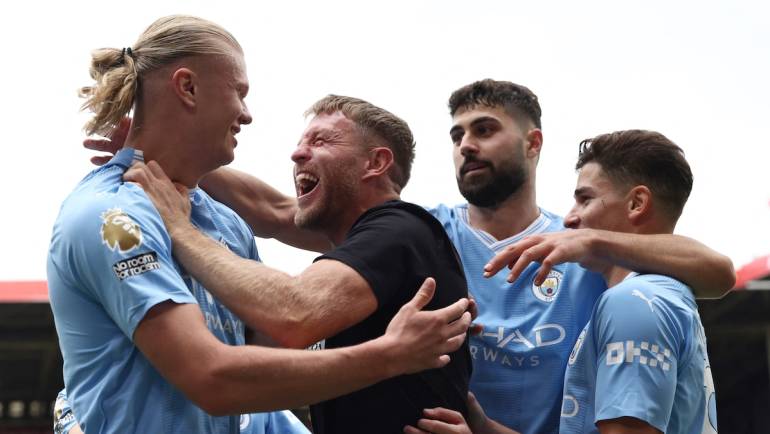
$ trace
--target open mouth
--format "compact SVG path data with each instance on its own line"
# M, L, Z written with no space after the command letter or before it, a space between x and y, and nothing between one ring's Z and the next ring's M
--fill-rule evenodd
M314 175L310 174L306 172L300 172L295 177L295 182L297 197L301 197L306 195L312 192L317 186L319 182L319 178Z

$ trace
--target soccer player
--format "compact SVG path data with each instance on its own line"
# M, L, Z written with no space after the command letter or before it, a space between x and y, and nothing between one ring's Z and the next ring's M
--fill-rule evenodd
M295 277L232 253L189 223L187 194L180 194L156 163L136 164L124 177L142 185L165 222L179 262L200 282L253 329L264 333L284 346L302 348L319 342L316 347L326 349L356 344L380 336L395 313L413 296L413 289L428 276L435 276L437 288L433 301L426 308L442 308L468 296L465 278L457 254L439 222L421 207L401 201L398 195L409 179L415 143L407 123L385 110L360 99L331 95L316 102L309 111L314 115L292 155L298 207L295 217L296 225L322 234L336 246ZM441 368L389 379L356 392L310 406L314 433L374 433L391 434L416 421L426 406L444 406L464 414L472 361L466 344L451 354L451 362Z
M566 374L560 426L560 433L716 433L716 413L714 387L709 366L705 336L691 289L682 282L664 275L636 271L624 265L611 265L599 269L609 288L600 296L592 312L591 319L581 333L570 355ZM643 234L672 234L692 187L692 173L681 149L660 133L641 130L625 130L599 136L582 141L577 166L579 175L574 195L576 204L565 218L565 226L579 230L594 229ZM492 273L515 258L505 252L494 260L489 269Z
M184 200L190 213L185 218L215 244L244 258L259 259L250 229L236 214L194 186L204 174L232 160L239 128L253 120L244 102L248 87L242 50L231 34L214 23L194 17L170 16L155 21L131 48L95 50L90 73L97 83L81 90L94 116L87 126L88 133L109 131L133 108L135 117L124 148L107 164L86 176L62 205L55 224L47 263L50 299L64 361L64 379L71 405L85 433L238 433L240 413L292 407L331 398L391 377L446 365L448 353L461 347L469 321L466 299L433 312L419 312L432 298L434 283L429 279L391 322L383 336L360 345L320 352L245 346L244 323L172 259L170 237L152 204L140 187L121 181L124 171L143 156L162 165L175 180L190 188Z

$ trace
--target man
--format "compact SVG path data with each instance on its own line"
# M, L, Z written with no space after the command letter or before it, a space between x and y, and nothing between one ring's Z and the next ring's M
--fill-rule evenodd
M460 347L469 321L465 300L435 312L417 312L431 300L434 283L430 280L391 322L384 336L357 346L320 352L294 351L244 345L244 324L172 259L170 239L150 201L138 186L122 183L123 172L143 155L163 166L174 180L192 188L204 174L232 160L238 130L252 120L244 101L248 88L242 51L236 40L222 27L197 17L173 16L159 19L144 32L132 48L95 50L90 73L97 83L82 90L87 106L96 113L87 126L88 133L110 131L133 106L135 118L124 148L109 163L89 174L63 203L53 231L48 261L48 275L51 303L64 360L64 377L68 397L85 433L238 433L240 413L296 406L327 399L391 377L446 365L449 353ZM247 258L258 259L251 231L239 217L195 187L184 197L191 221L215 243Z
M441 222L461 256L470 290L480 307L477 322L484 325L484 332L471 338L470 348L475 363L470 387L491 418L524 433L545 433L558 431L564 371L573 343L588 320L596 298L607 287L600 276L572 263L553 265L567 260L594 269L614 263L674 276L690 284L697 295L716 296L730 288L735 280L730 260L693 240L668 234L650 235L626 234L603 231L565 231L561 218L536 206L536 168L543 142L540 120L541 110L537 98L528 88L506 81L482 80L458 89L449 100L453 123L451 130L457 183L469 204L430 210ZM220 169L203 179L205 189L241 214L259 236L275 238L299 247L317 248L324 243L293 225L298 199L283 195L252 176L230 169ZM501 251L520 259L513 264L512 274L496 273L482 279L488 261ZM96 142L91 147L110 149L108 143ZM542 266L529 263L540 259Z
M673 278L655 274L640 274L620 265L608 264L597 268L610 288L599 297L588 323L580 334L569 357L565 380L559 433L716 433L716 411L714 387L709 365L705 336L691 289ZM640 130L626 130L602 135L583 141L576 167L579 171L574 206L563 222L576 233L597 230L642 234L672 234L692 187L692 174L680 148L660 133ZM461 416L444 409L430 409L419 423L420 428L438 434L471 432ZM470 424L476 434L508 434L514 431L491 423L477 406ZM509 252L503 252L491 261L488 271L494 273L518 258ZM427 431L409 428L406 433L419 434Z
M610 265L599 269L610 288L599 297L589 322L581 333L571 353L566 374L561 416L560 432L567 433L696 433L716 433L716 413L714 388L709 365L704 332L690 288L675 279L663 275L638 273L620 265ZM583 141L576 167L579 171L574 206L564 220L567 227L584 231L588 228L642 234L669 234L673 231L692 188L692 174L680 148L660 133L641 130L626 130L602 135ZM504 253L493 261L489 272L494 272L513 258Z
M303 348L325 338L317 347L328 349L364 342L383 333L388 322L413 294L404 288L411 288L429 276L435 276L438 290L428 308L442 308L468 295L464 274L453 246L439 223L422 208L399 200L399 193L409 179L415 144L407 123L392 114L360 99L331 95L317 101L309 111L314 115L292 155L298 206L295 218L296 226L323 234L335 247L295 277L233 254L199 231L188 220L186 194L180 195L157 164L137 164L124 177L142 185L165 221L174 246L174 255L190 273L251 327L285 346ZM471 364L467 345L452 353L450 363L441 368L386 380L362 390L311 406L314 433L395 433L416 422L425 406L444 406L465 414L467 387Z

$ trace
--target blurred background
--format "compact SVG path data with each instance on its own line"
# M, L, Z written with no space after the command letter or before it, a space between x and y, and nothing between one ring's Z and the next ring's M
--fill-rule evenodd
M51 404L61 385L61 362L45 287L45 261L51 228L62 200L90 169L90 152L80 146L88 113L80 113L76 89L89 84L88 67L92 48L130 46L145 27L161 15L189 13L218 22L233 33L244 48L251 86L248 102L255 121L241 131L234 167L253 173L288 194L293 194L290 153L305 126L304 110L329 92L363 98L392 111L409 122L418 143L412 178L402 198L425 205L462 203L454 179L446 102L452 90L481 78L508 80L529 86L541 99L545 142L538 170L538 201L543 208L563 215L571 208L579 140L618 129L641 128L661 131L684 149L696 177L693 191L677 229L678 234L690 236L731 257L740 273L736 291L721 299L700 302L716 384L720 431L730 433L770 433L769 365L770 323L768 255L770 251L770 171L766 170L770 132L770 32L767 2L755 1L490 1L302 1L270 2L141 0L130 2L78 0L69 2L33 1L0 4L0 77L3 98L0 102L0 135L4 140L0 185L4 201L0 224L3 230L0 273L0 433L50 433ZM262 258L270 265L292 273L303 269L315 257L269 240L257 240Z

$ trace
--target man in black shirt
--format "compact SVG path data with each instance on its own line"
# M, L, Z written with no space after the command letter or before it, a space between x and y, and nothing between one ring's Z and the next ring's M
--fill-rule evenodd
M336 348L366 341L383 334L390 320L412 296L425 278L434 277L438 288L427 309L443 308L468 295L460 260L439 222L420 207L400 201L398 196L408 180L414 153L414 141L406 122L386 111L360 99L330 95L317 102L309 111L314 115L293 154L298 209L295 218L297 226L323 234L335 247L295 277L232 254L193 228L184 212L189 205L185 195L179 195L158 167L138 165L126 173L126 179L141 183L163 217L174 245L174 254L190 273L251 327L285 346L298 347ZM441 365L432 370L396 377L357 392L314 405L311 409L315 433L400 433L405 425L415 424L424 408L445 407L467 414L465 400L472 363L466 342ZM258 195L253 201L259 207Z

